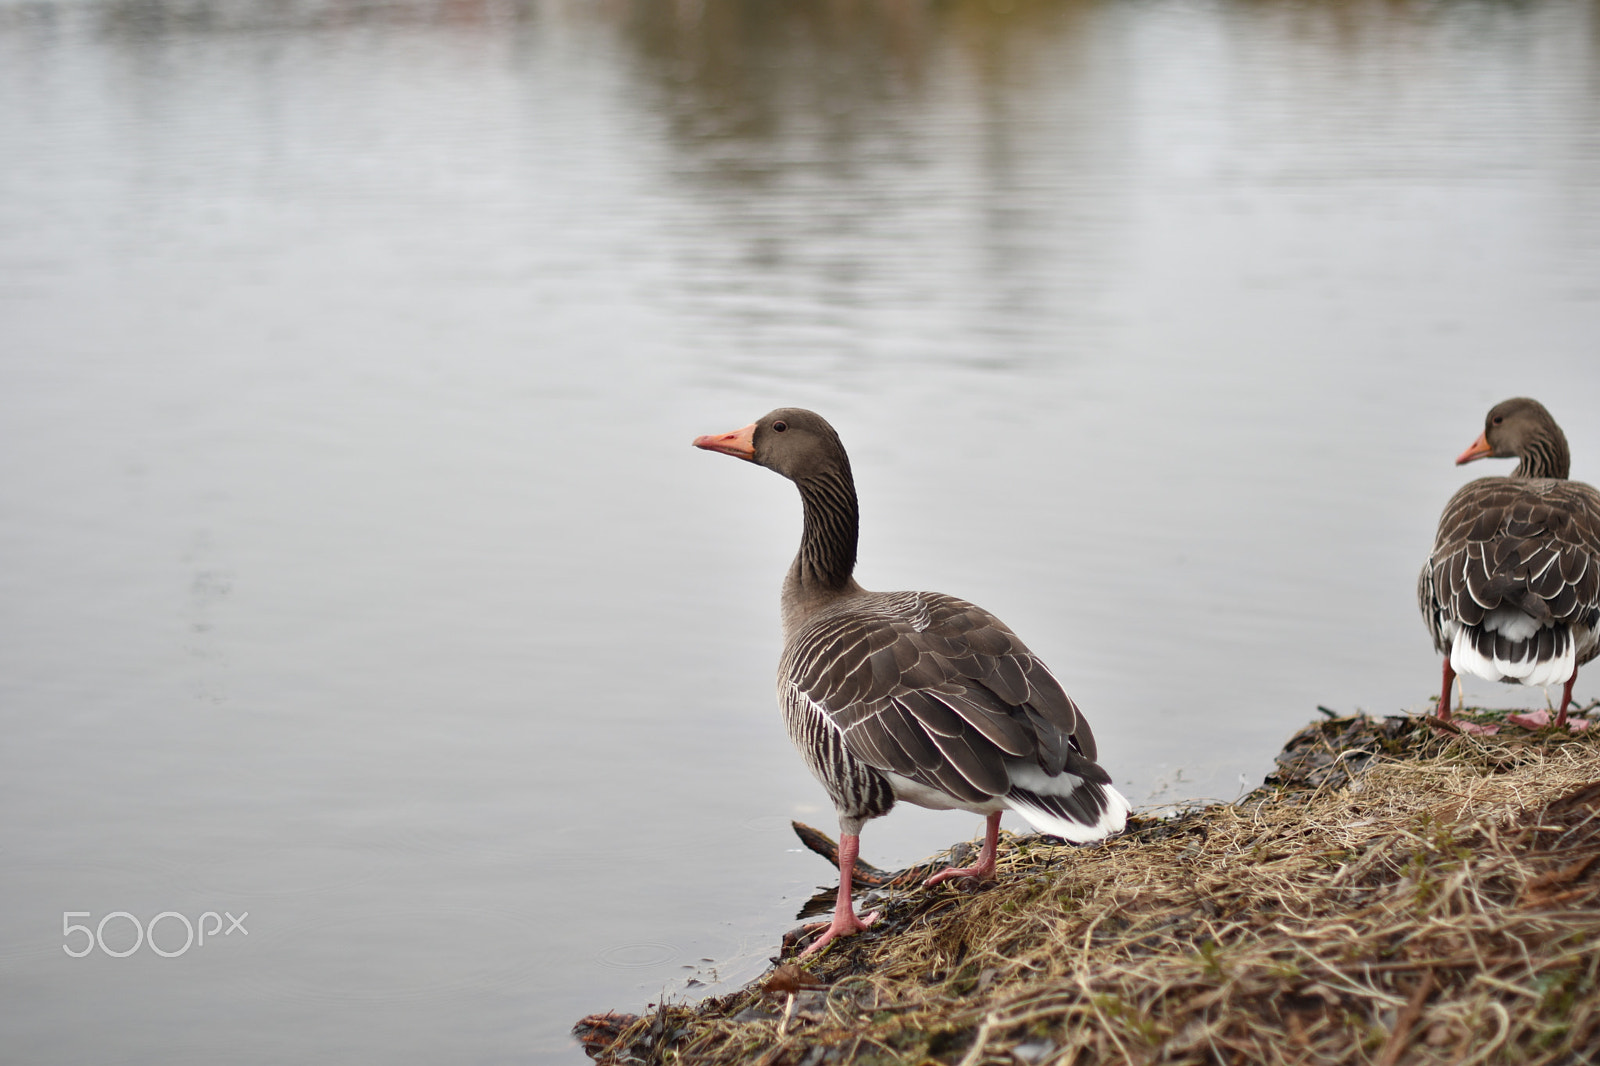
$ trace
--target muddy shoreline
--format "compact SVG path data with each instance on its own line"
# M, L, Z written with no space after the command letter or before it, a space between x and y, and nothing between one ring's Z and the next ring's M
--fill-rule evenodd
M1418 717L1335 717L1307 725L1286 744L1267 783L1241 800L1130 820L1128 831L1111 841L1075 848L1041 836L1004 834L996 882L921 888L919 877L880 872L864 903L884 913L870 932L838 942L796 967L797 929L785 937L782 964L738 992L689 1004L665 1003L643 1016L613 1012L585 1017L573 1031L596 1062L816 1066L833 1062L979 1064L1096 1063L1587 1063L1600 1061L1600 732L1575 734L1505 725L1505 711L1472 713L1503 728L1493 736L1440 731Z

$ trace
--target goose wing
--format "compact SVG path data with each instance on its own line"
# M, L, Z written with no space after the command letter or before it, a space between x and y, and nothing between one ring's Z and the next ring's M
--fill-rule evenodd
M1046 666L995 616L963 600L931 593L881 593L852 600L846 609L817 616L791 643L779 673L830 723L853 756L876 768L897 773L967 803L981 803L1011 790L1007 764L1026 759L1052 777L1065 770L1095 783L1108 784L1110 779L1095 762L1096 746L1089 725Z
M1435 545L1419 586L1424 611L1432 619L1440 615L1468 626L1481 625L1488 613L1504 605L1519 609L1542 625L1573 622L1593 628L1600 605L1600 492L1581 482L1552 479L1483 478L1465 485L1447 504L1439 525ZM1437 645L1443 635L1439 624L1432 624Z

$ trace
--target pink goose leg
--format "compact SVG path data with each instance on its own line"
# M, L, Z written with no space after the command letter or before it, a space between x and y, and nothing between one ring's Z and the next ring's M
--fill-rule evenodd
M925 886L934 886L946 880L958 877L967 877L982 880L993 878L996 866L998 831L1002 812L993 812L988 817L984 844L976 865L964 868L950 868L933 875L925 881Z
M841 833L838 854L838 864L841 878L833 918L819 938L799 954L801 958L814 954L838 937L853 935L866 929L879 917L879 912L873 912L859 919L854 912L852 897L854 868L859 852L859 836Z
M1449 721L1451 717L1451 691L1455 676L1450 660L1449 653L1446 652L1443 665L1443 684L1442 693L1436 709L1436 717L1442 721Z
M1555 724L1558 729L1565 727L1567 720L1567 714L1571 700L1571 693L1577 674L1577 669L1575 665L1572 675L1565 684L1563 692L1563 697Z
M1451 708L1452 687L1456 676L1447 653L1443 665L1443 685L1440 699L1436 709L1436 716L1440 722L1452 721ZM1454 723L1464 733L1483 735L1492 735L1498 732L1499 725L1482 725L1463 719Z

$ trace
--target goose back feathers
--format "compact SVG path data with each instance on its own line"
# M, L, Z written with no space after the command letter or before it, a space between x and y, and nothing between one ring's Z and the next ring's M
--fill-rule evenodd
M790 733L839 809L842 820L855 823L887 813L895 798L937 808L962 808L986 814L1009 806L1043 831L1082 842L1118 829L1126 809L1114 801L1109 776L1095 763L1096 745L1086 720L1049 671L1004 624L984 610L955 597L920 592L862 593L837 609L820 611L786 645L779 669L779 697Z
M1458 465L1484 457L1519 458L1518 468L1509 476L1477 479L1462 487L1445 506L1431 554L1418 579L1419 604L1436 650L1446 657L1439 716L1449 718L1450 685L1455 674L1533 685L1565 684L1559 720L1563 721L1577 669L1600 651L1600 493L1585 483L1570 480L1566 438L1542 404L1520 397L1497 405L1487 415L1484 433L1457 460Z

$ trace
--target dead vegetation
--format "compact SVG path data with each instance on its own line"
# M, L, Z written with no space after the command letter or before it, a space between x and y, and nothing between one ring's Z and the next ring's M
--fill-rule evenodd
M998 882L983 887L879 888L884 916L871 932L835 943L801 970L791 964L740 992L690 1005L667 1003L647 1016L593 1015L575 1030L599 1062L818 1066L831 1062L980 1064L1201 1063L1209 1064L1588 1063L1600 1061L1600 736L1514 730L1486 737L1436 732L1418 719L1356 716L1309 725L1287 746L1267 784L1241 801L1131 822L1129 832L1105 844L1074 849L1037 836L1004 838Z

